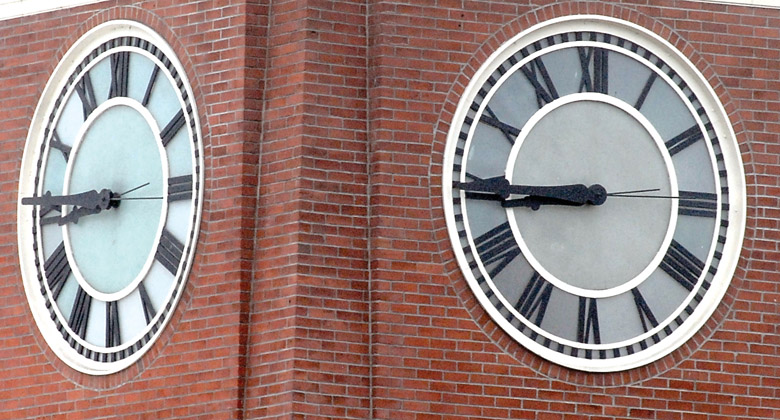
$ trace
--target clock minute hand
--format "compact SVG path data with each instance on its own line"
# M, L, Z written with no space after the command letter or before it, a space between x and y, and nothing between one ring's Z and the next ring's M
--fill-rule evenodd
M453 182L454 187L465 191L483 193L490 193L498 195L504 200L503 207L531 207L536 209L542 204L552 204L578 206L586 204L598 205L603 204L607 197L607 193L604 187L599 184L594 184L589 187L583 184L575 184L548 186L514 185L502 176L489 178L466 182ZM522 199L506 200L511 194L528 196Z
M595 205L600 205L604 203L608 196L606 189L599 184L595 184L588 187L582 184L574 184L572 185L531 187L523 186L517 186L526 188L521 191L532 193L523 198L507 200L502 201L502 206L506 208L519 207L528 207L534 210L538 210L541 205L553 205L582 206L586 204ZM522 189L518 188L514 191L519 191Z
M600 205L604 203L608 195L606 189L599 184L595 184L588 187L583 184L571 184L567 185L543 186L510 185L509 190L512 194L522 194L528 196L525 198L535 199L538 204L553 204L579 206L587 204L596 205ZM503 207L514 207L508 204L514 200L508 200Z

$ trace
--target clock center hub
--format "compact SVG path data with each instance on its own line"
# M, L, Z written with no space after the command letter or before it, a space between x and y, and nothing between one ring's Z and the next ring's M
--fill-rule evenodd
M164 174L163 161L164 154L144 108L128 98L116 98L107 101L92 113L84 126L88 128L81 133L73 147L65 178L65 193L72 193L107 189L122 196L121 206L104 210L97 214L82 217L77 222L63 226L66 245L75 264L72 268L82 287L97 295L111 295L116 298L133 288L137 279L143 277L152 262L154 250L164 212L163 187ZM145 184L136 190L122 194Z
M514 145L507 164L507 176L512 184L535 185L600 184L610 193L652 189L647 195L672 197L677 191L676 179L670 157L659 134L645 118L631 106L615 98L592 93L570 95L545 107L532 118ZM535 211L528 208L507 208L511 226L522 251L536 271L559 287L581 296L602 297L617 295L637 286L652 273L671 240L674 229L673 200L668 198L643 198L608 196L601 205L586 204L582 206L546 205Z

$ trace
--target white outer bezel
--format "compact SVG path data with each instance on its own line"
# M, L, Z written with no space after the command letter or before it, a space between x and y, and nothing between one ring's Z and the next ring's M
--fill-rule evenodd
M744 170L736 137L726 112L712 87L688 58L667 41L644 27L611 17L591 15L580 15L555 18L524 30L506 42L487 58L471 79L461 97L470 99L460 101L453 116L447 137L443 163L442 192L447 228L457 261L475 297L495 322L516 341L535 353L556 364L579 370L593 372L609 372L625 370L645 365L669 354L690 339L710 317L726 293L740 256L746 221L746 191ZM710 288L691 316L660 343L632 355L603 360L578 358L561 354L534 341L517 330L486 297L473 274L461 245L452 205L452 167L462 123L473 99L498 65L525 45L558 33L589 30L609 33L645 46L683 77L706 110L719 141L725 167L728 173L729 203L729 224L721 258Z
M34 221L28 207L21 204L21 197L34 195L36 168L48 118L55 108L54 102L67 82L85 57L106 41L123 36L135 37L148 41L164 53L178 72L190 101L194 124L190 124L190 117L185 113L187 127L193 126L198 140L198 149L193 151L193 170L199 186L196 199L195 213L190 238L185 244L185 250L190 248L181 270L176 273L183 279L172 290L176 294L172 301L169 294L167 301L175 308L182 295L193 262L201 218L204 182L202 133L193 92L183 67L172 47L159 35L150 28L137 22L126 20L114 20L102 24L85 33L62 57L46 84L34 113L26 141L21 165L17 211L18 245L21 271L25 292L31 311L41 333L49 346L60 359L77 371L92 375L108 375L125 369L142 357L159 337L170 319L174 310L170 310L157 329L143 347L131 355L113 362L98 362L84 357L67 343L51 318L46 306L46 300L41 293L31 231Z

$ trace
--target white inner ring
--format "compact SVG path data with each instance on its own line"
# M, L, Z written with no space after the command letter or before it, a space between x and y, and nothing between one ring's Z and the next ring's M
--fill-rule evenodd
M92 296L104 301L116 301L123 298L135 290L140 282L145 278L153 263L155 254L154 248L150 249L144 265L132 281L128 282L121 290L113 293L102 292L93 287L80 270L75 258L69 232L69 224L62 225L63 233L63 240L73 274L81 287ZM126 106L132 108L142 116L153 132L158 137L160 131L154 118L148 110L135 100L122 97L117 97L108 100L97 107L89 116L80 129L71 151L71 155L75 157L79 148L86 136L87 132L95 120L103 115L105 111L115 106ZM158 243L166 220L168 209L168 201L163 199L159 222L153 243ZM75 159L71 159L67 166L63 181L63 195L70 194L69 188ZM161 166L162 172L162 179L168 179L168 166L165 162L167 153L159 139L156 141L163 164ZM163 184L163 197L167 196L167 185ZM117 211L120 209L111 209L106 211ZM72 193L79 193L83 191L75 191Z
M676 225L678 204L677 200L671 199L667 229L655 253L644 268L632 278L622 281L616 286L604 288L591 288L578 286L555 275L536 257L523 236L523 229L518 224L516 217L523 217L523 212L532 212L527 208L506 208L507 216L514 236L523 254L531 265L540 275L560 289L579 296L601 298L619 295L636 287L656 270L672 240ZM605 95L594 93L581 93L566 96L547 105L531 117L513 146L507 162L506 175L511 182L514 178L515 165L525 141L538 123L552 112L564 106L581 101L593 101L608 104L624 112L639 123L653 140L666 168L671 196L678 196L678 184L671 158L662 138L645 117L633 107L618 99ZM606 273L611 261L599 260L592 263L604 265ZM573 212L588 211L583 207L573 207ZM625 200L629 198L610 197L606 200ZM540 212L550 208L543 205ZM556 185L553 179L548 185ZM565 219L559 223L568 223ZM647 187L640 185L637 189ZM575 249L567 252L577 252ZM605 185L609 193L609 186ZM620 159L619 155L613 158ZM609 225L602 228L608 229Z

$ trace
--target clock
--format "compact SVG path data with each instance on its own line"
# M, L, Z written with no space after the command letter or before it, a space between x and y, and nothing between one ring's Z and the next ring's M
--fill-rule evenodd
M523 31L493 53L476 72L460 99L448 134L443 165L443 199L447 228L460 269L481 306L505 332L524 347L551 362L573 369L594 372L620 371L648 364L674 351L694 335L711 316L728 288L739 257L745 226L745 179L736 137L717 95L693 64L667 41L632 23L597 15L556 18Z
M98 26L86 34L65 54L46 85L34 115L26 143L19 182L18 225L19 252L24 285L30 308L43 337L59 358L80 372L97 375L114 373L133 364L151 347L171 318L185 286L194 255L202 204L203 167L201 134L193 94L183 69L170 46L148 27L129 21L114 21Z

